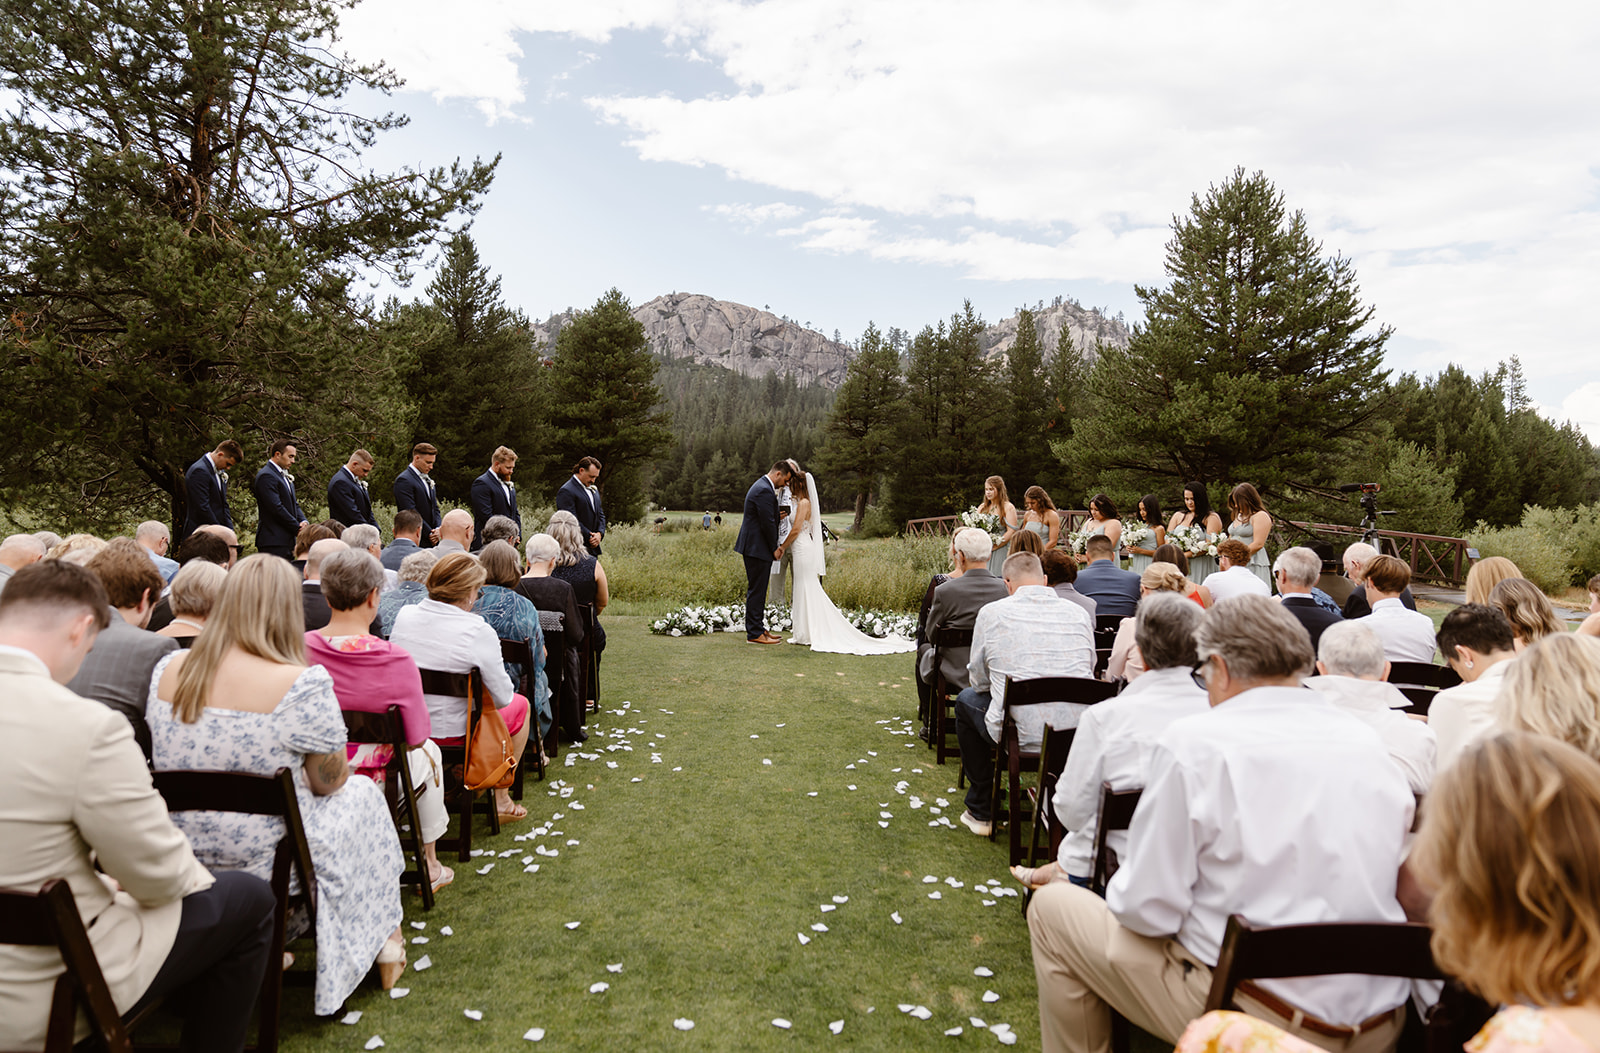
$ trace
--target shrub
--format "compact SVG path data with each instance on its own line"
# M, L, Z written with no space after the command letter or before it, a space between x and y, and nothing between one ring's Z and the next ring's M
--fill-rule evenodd
M891 518L887 509L881 505L868 506L863 518L861 529L854 536L861 539L883 538L897 536L900 532L900 524Z
M1519 525L1493 529L1480 519L1476 528L1467 534L1466 539L1482 556L1502 556L1515 562L1523 575L1547 592L1561 592L1573 581L1575 569L1571 545L1573 531L1569 513L1532 506L1526 509Z

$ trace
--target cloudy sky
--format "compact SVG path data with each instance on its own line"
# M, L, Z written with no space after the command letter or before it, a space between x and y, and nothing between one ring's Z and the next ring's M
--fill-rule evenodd
M1229 2L862 0L366 0L345 16L343 45L356 57L387 60L408 83L392 104L414 120L368 155L377 164L438 164L456 156L504 154L496 184L473 228L486 262L503 277L507 300L535 317L591 302L614 284L637 303L677 289L760 306L853 339L870 320L913 330L958 310L966 298L991 321L1058 293L1138 319L1134 284L1163 283L1163 250L1173 215L1238 166L1266 171L1331 252L1351 257L1377 318L1396 329L1389 356L1393 368L1428 373L1454 361L1477 373L1520 355L1535 399L1554 417L1574 419L1600 440L1600 379L1592 318L1600 258L1600 5L1369 2L1311 5Z

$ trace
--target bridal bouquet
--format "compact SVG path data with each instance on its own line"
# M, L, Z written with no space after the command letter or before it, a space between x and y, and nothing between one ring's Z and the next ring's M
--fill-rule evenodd
M1067 534L1061 544L1069 550L1073 555L1085 555L1087 541L1091 535L1087 530L1079 529Z
M1187 555L1195 555L1204 554L1206 548L1210 543L1209 537L1203 526L1193 524L1169 529L1167 533L1167 540L1178 547Z
M1138 520L1122 520L1121 544L1125 547L1149 547L1145 543L1153 539L1154 533L1151 527L1142 521Z
M1209 534L1206 537L1206 542L1201 549L1202 554L1215 558L1218 554L1217 549L1218 544L1225 540L1229 536L1224 531L1219 533Z
M964 526L982 530L989 534L994 542L998 543L1005 533L1000 516L993 513L980 512L978 506L974 506L961 514L961 521Z

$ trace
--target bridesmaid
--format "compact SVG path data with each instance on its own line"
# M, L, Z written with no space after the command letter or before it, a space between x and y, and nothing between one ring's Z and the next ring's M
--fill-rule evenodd
M1239 483L1229 494L1228 505L1233 518L1228 527L1228 535L1245 543L1250 553L1249 570L1271 587L1273 579L1265 549L1266 543L1273 527L1273 521L1255 487L1248 483Z
M998 516L1004 529L1003 537L996 542L988 566L989 571L997 578L1002 577L1002 567L1008 555L1007 546L1019 526L1016 508L1009 500L1005 483L1002 477L995 475L987 478L984 485L984 500L978 507L977 512L984 514L992 514Z
M1204 482L1192 481L1185 484L1183 508L1174 513L1168 527L1169 533L1176 528L1198 525L1209 535L1220 534L1224 529L1221 517L1210 507L1208 494ZM1204 552L1184 552L1189 562L1189 578L1196 583L1203 582L1206 576L1219 570L1216 558Z
M1023 529L1036 533L1043 544L1043 550L1048 551L1056 547L1060 539L1061 518L1049 495L1042 487L1035 485L1029 487L1025 493L1025 509Z
M1116 507L1108 495L1101 493L1091 498L1089 504L1090 519L1085 528L1085 533L1089 535L1103 534L1113 543L1113 560L1120 569L1121 563L1120 550L1121 526ZM1078 556L1080 562L1086 562L1086 557Z
M1129 546L1130 559L1129 570L1139 573L1151 565L1156 549L1165 543L1166 535L1159 499L1152 493L1140 499L1138 506L1138 519L1150 528L1153 536L1139 543L1139 547Z

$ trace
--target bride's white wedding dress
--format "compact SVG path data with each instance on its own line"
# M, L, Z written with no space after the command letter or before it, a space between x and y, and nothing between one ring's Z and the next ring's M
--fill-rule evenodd
M820 578L825 571L823 545L815 516L802 525L802 532L791 547L793 580L792 625L790 643L810 646L813 651L859 655L876 655L912 652L917 648L913 640L893 635L883 638L875 638L862 633L845 618L823 589ZM814 482L808 473L807 482L809 493L816 493Z

